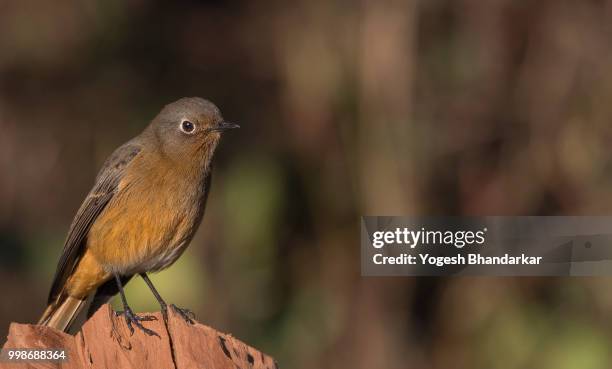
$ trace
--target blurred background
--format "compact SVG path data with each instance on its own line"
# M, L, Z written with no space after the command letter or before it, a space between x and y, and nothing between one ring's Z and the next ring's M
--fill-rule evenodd
M163 105L184 96L203 96L217 103L227 119L243 127L225 136L217 155L216 172L204 222L187 253L171 268L153 277L165 299L195 311L200 321L229 333L274 356L282 368L484 368L612 368L612 278L361 278L359 266L359 215L610 215L612 211L612 1L527 0L327 1L233 1L57 0L52 2L5 0L0 2L0 333L6 334L9 322L35 322L41 314L67 228L105 158L118 146L140 132ZM159 307L140 279L134 279L128 286L128 299L137 311L155 311Z

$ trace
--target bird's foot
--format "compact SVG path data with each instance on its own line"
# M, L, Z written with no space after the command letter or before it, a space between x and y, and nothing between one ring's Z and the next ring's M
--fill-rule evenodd
M141 322L148 321L153 321L158 319L154 316L146 315L140 316L136 314L129 308L125 308L125 311L121 312L117 312L117 315L123 315L126 321L128 327L132 336L134 333L134 329L133 325L134 325L147 335L160 337L156 332L143 326Z
M191 311L187 309L177 307L176 305L172 304L170 306L173 310L175 312L181 316L185 321L191 324L194 324L195 314Z

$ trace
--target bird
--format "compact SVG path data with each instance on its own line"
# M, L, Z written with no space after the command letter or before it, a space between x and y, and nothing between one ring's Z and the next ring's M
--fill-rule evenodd
M115 150L104 163L97 176L93 187L78 210L71 224L58 262L45 309L38 324L67 332L79 314L88 306L87 317L119 292L123 308L123 315L132 334L135 326L147 335L158 335L141 323L156 319L152 316L136 315L128 304L123 287L132 277L139 275L150 289L160 305L163 317L167 321L169 306L190 323L193 315L189 310L166 304L148 277L148 273L160 271L172 265L186 249L199 226L203 217L211 184L213 157L223 132L240 127L224 120L219 109L211 102L198 96L177 100L165 106L141 133Z

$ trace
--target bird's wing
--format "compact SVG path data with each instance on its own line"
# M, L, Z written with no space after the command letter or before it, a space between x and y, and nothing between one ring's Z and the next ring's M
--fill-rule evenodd
M53 302L60 293L67 279L72 273L83 253L86 239L90 228L102 211L118 190L119 183L123 177L125 169L141 150L140 146L133 142L128 142L119 148L107 159L98 175L94 186L79 209L72 223L60 257L49 296L49 303Z

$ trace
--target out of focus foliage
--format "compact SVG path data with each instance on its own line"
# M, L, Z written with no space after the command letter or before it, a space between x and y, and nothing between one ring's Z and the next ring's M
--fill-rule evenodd
M183 96L204 96L219 104L226 118L244 127L227 135L218 151L216 174L204 224L186 255L174 266L154 277L162 294L176 304L193 308L200 320L237 336L275 356L284 368L500 368L612 368L612 279L603 278L360 278L358 231L360 214L534 215L579 214L599 215L612 213L612 123L612 1L440 0L412 1L197 1L7 0L0 2L0 330L5 332L10 321L35 322L42 310L67 227L104 159L114 148L139 132L164 104ZM158 308L140 279L130 282L127 299L140 311Z

